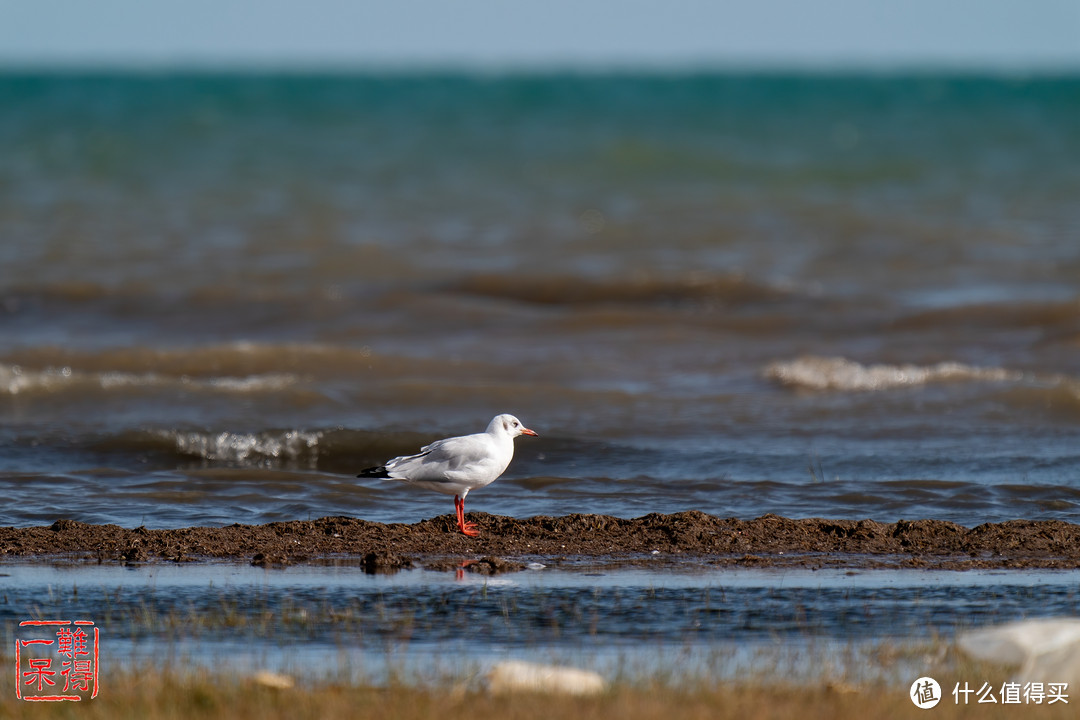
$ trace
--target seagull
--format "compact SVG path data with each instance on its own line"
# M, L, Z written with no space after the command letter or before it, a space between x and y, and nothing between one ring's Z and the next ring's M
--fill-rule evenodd
M470 491L490 484L504 472L513 457L515 438L521 435L538 436L536 432L527 428L513 415L501 414L492 419L485 432L443 439L422 448L418 454L393 458L381 466L365 469L356 477L403 480L419 487L454 496L458 526L463 534L472 537L479 536L475 523L465 522L464 511L465 498Z

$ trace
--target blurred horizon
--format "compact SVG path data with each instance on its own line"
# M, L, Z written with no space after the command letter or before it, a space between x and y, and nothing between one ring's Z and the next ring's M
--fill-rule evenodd
M287 0L273 0L254 6L242 1L140 4L131 0L106 0L86 6L48 0L32 4L0 4L0 70L192 71L255 72L471 72L500 74L570 72L907 72L1076 73L1080 68L1080 5L1062 0L1038 0L1022 5L1004 0L988 0L975 6L957 2L860 3L853 0L833 0L808 6L793 0L771 0L751 6L723 3L686 2L666 7L656 3L597 0L583 4L561 0L539 7L505 5L487 0L464 0L450 6L421 0L401 6L321 0L303 5Z
M199 78L362 79L396 79L405 81L427 79L494 80L565 79L618 79L669 80L703 78L812 79L961 81L968 80L987 80L1005 82L1073 80L1080 76L1080 67L1042 67L1034 68L978 67L892 66L869 67L730 65L671 67L630 66L610 67L471 67L466 65L449 67L392 65L321 66L251 65L180 65L140 66L102 63L86 65L0 64L0 77L136 78L159 79Z

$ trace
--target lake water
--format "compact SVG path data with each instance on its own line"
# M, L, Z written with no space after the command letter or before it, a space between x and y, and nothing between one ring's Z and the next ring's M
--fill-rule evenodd
M905 687L918 676L952 667L945 651L959 631L1026 618L1078 614L1078 571L1015 572L743 570L590 568L586 563L566 569L538 568L494 578L417 570L372 577L356 566L302 566L273 571L233 564L113 566L13 564L1 568L0 639L10 647L14 632L42 632L17 628L21 620L91 620L99 628L102 676L126 666L244 673L266 668L313 680L332 678L381 683L393 678L424 684L469 681L503 659L586 666L613 680L669 679L672 683L729 680L885 682Z
M438 437L477 432L498 412L513 412L542 437L518 439L518 455L502 480L469 497L470 509L520 516L588 512L629 516L694 509L725 516L932 517L973 525L1015 518L1075 520L1080 494L1077 436L1080 425L1080 77L748 75L20 75L0 74L0 491L0 525L44 525L58 518L158 527L263 522L341 514L405 523L451 511L450 499L386 482L356 480L355 472Z

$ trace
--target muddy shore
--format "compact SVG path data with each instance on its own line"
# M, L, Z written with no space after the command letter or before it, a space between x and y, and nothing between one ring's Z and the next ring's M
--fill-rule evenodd
M474 512L468 517L479 524L481 537L468 538L455 531L453 516L445 515L412 524L381 524L348 517L328 517L317 520L163 530L88 524L61 519L46 527L0 528L0 555L8 559L62 558L93 562L183 562L220 559L270 566L325 562L328 558L349 559L374 573L409 567L449 569L471 560L470 571L502 572L520 569L535 559L554 564L587 561L605 564L695 564L759 567L935 568L939 569L1038 568L1070 569L1080 567L1080 525L1056 521L1012 521L967 528L947 521L921 520L886 523L865 520L790 519L770 514L751 520L716 517L694 511L666 515L652 514L633 519L584 514L520 519Z

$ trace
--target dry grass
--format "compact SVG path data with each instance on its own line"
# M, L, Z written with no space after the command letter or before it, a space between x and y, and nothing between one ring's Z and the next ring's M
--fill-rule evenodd
M105 678L98 698L90 702L35 704L18 701L11 691L0 696L0 717L48 717L120 720L178 720L192 718L220 718L224 720L322 719L341 718L461 720L496 718L503 720L549 720L562 717L603 720L674 719L700 720L790 718L805 720L978 717L984 719L1027 717L1052 718L1075 717L1077 704L1049 706L956 706L947 690L945 699L927 715L907 700L905 687L792 687L742 683L684 689L668 687L619 686L600 696L590 698L526 695L495 697L479 690L458 688L420 689L405 687L378 688L329 684L280 690L261 686L248 679L191 672L178 675L153 673L121 675ZM942 678L943 687L951 688L953 680Z
M477 675L466 681L445 679L423 688L392 679L389 688L348 681L297 681L292 688L268 687L241 673L223 657L221 673L185 665L176 659L103 672L98 698L82 702L34 703L18 700L10 685L0 691L0 718L33 717L123 720L166 720L196 718L231 720L320 719L423 720L550 720L563 717L588 720L757 720L765 718L811 720L855 720L901 718L1056 718L1075 717L1080 703L1080 688L1067 705L977 705L956 705L950 692L957 680L978 686L985 680L998 689L1010 673L1007 668L970 661L957 654L950 645L935 641L913 646L883 646L874 662L886 667L916 657L915 664L939 681L945 694L938 706L930 711L917 709L907 697L907 687L876 680L862 685L840 673L824 671L820 677L836 678L796 684L783 682L784 670L765 661L761 668L740 679L724 681L688 679L677 666L646 681L623 679L599 696L589 697L528 694L492 696ZM14 658L0 651L0 669L11 668Z

